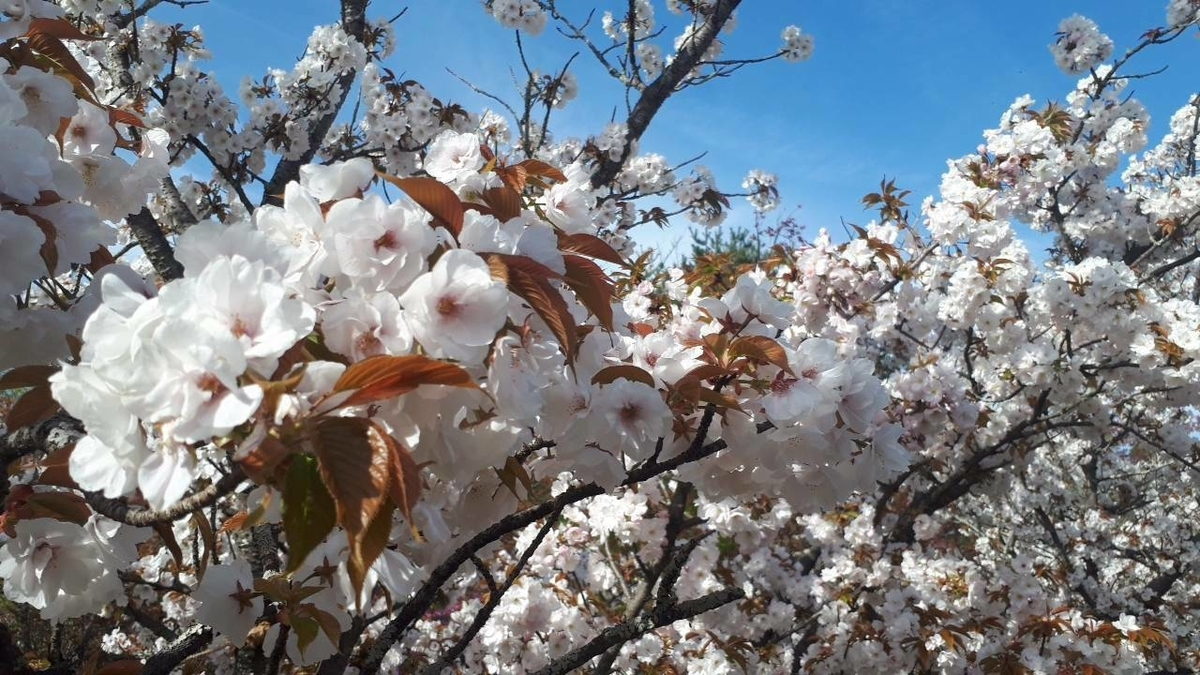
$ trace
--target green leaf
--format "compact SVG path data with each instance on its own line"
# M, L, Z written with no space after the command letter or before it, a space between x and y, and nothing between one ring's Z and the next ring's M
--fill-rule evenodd
M282 517L285 536L289 547L288 573L295 571L311 551L325 539L336 523L336 512L333 499L323 483L317 458L306 455L296 455L291 461L283 491Z
M318 636L321 630L320 623L313 617L294 613L290 621L291 630L297 634L297 646L302 656L306 650Z

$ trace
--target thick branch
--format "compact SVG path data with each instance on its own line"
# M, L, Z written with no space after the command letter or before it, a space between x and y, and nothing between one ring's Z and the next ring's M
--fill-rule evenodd
M591 179L592 188L599 188L612 182L621 171L632 152L633 145L640 139L661 107L700 62L723 27L742 0L715 0L708 13L704 23L686 44L681 47L671 62L656 79L645 88L626 120L627 131L624 146L618 160L605 156Z
M332 126L352 87L358 74L354 69L341 73L336 80L336 85L339 89L338 100L322 117L314 122L308 133L308 149L297 159L282 159L276 167L264 190L262 203L281 206L284 189L288 183L298 179L300 167L311 162L316 155L323 140ZM366 23L365 12L369 0L341 0L342 27L349 36L360 41L364 40Z
M186 659L198 653L208 645L213 639L213 632L211 628L197 624L190 628L162 651L147 659L140 675L168 675L174 670Z
M132 232L159 276L166 282L182 278L184 273L183 266L175 259L171 246L158 223L148 209L143 207L139 212L128 217L127 222Z

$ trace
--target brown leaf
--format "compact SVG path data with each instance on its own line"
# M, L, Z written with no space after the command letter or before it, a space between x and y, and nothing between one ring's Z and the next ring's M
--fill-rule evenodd
M30 26L25 35L30 36L37 34L42 34L63 40L84 40L93 41L101 38L88 35L79 30L76 26L66 19L60 18L44 18L40 17L31 19Z
M85 268L94 275L100 270L109 265L115 263L115 259L106 246L100 246L90 254L89 262L85 264Z
M730 358L744 356L759 363L775 365L786 372L791 373L791 369L788 361L786 352L780 344L773 339L763 336L743 336L737 338L730 344L728 354Z
M32 388L18 399L9 412L6 419L6 427L9 432L36 424L52 416L60 410L60 406L53 398L49 386L42 385Z
M277 474L285 459L292 455L293 451L277 438L268 436L256 447L248 452L243 458L238 461L248 478L258 484L272 485L284 477Z
M217 531L221 534L227 534L241 530L247 525L250 515L246 510L242 510L225 520Z
M627 266L628 264L615 249L602 239L593 235L581 233L575 234L569 234L558 232L560 250L584 255L622 266Z
M729 409L744 412L739 402L730 394L720 392L704 387L700 387L694 392L699 401L712 404L719 408Z
M535 159L527 159L514 166L520 167L527 175L548 178L560 182L566 182L567 178L563 172L557 168L543 161Z
M74 492L58 491L42 491L30 493L27 497L17 500L10 500L8 507L9 514L19 520L42 518L46 518L83 525L87 522L91 514L91 510L84 499Z
M518 500L528 499L532 493L534 487L528 471L517 457L509 456L506 460L503 469L494 469L501 482L511 493ZM525 492L524 496L517 490L518 485L522 486Z
M576 295L577 299L592 313L606 330L613 331L613 319L612 300L614 293L614 284L598 265L586 258L574 255L563 255L566 268L564 279Z
M485 203L492 210L492 215L502 222L506 222L511 219L520 216L524 205L518 192L507 186L503 186L486 189L481 196Z
M118 108L109 108L110 125L123 124L140 128L147 128L146 125L140 117L133 112Z
M499 166L494 169L497 175L505 186L517 193L522 192L526 187L528 172L521 165L511 166L512 167Z
M39 249L39 253L50 275L55 274L58 263L58 251L56 243L57 237L57 230L51 221L44 217L22 209L22 214L34 221L43 234L44 239Z
M388 442L390 472L391 476L388 488L389 495L392 501L407 521L412 525L412 509L419 499L422 487L419 473L420 469L415 462L407 449L393 438L384 434Z
M0 375L0 390L7 390L21 388L43 386L47 384L49 377L59 370L58 366L36 365L27 365L14 368Z
M57 70L64 71L81 84L91 93L95 88L94 82L83 67L74 57L63 42L49 33L41 32L27 36L26 45L53 62Z
M422 177L399 178L380 172L379 177L403 190L411 199L431 214L435 225L443 226L457 239L461 232L465 210L457 194L446 185L432 178Z
M569 308L558 289L551 284L550 278L562 278L556 272L527 257L491 253L485 255L490 266L499 262L503 264L509 290L525 300L533 310L546 324L559 343L568 362L573 363L578 351L578 337L574 320Z
M649 324L637 322L639 323L630 323L629 326L630 330L639 336L644 337L655 332L655 328Z
M362 593L367 572L371 566L379 557L389 542L392 525L392 515L397 508L390 500L384 503L363 534L360 544L357 549L353 548L347 560L347 571L352 587L355 591L355 600L356 606Z
M310 426L307 440L319 460L320 475L335 504L338 524L346 531L352 557L357 556L361 558L363 541L369 527L387 499L391 473L388 437L379 427L362 418L320 418Z
M439 385L478 389L478 385L464 369L452 363L437 360L421 355L390 356L381 354L350 365L334 385L333 392L355 391L347 398L339 402L338 407L346 407L388 400L412 391L422 384Z
M609 384L618 379L625 379L646 384L653 388L657 386L652 374L637 366L624 364L606 367L598 371L592 378L592 384L602 385Z
M317 622L332 644L337 645L341 635L341 630L340 625L335 617L330 613L320 609L314 605L303 605L302 608L306 616L313 618Z

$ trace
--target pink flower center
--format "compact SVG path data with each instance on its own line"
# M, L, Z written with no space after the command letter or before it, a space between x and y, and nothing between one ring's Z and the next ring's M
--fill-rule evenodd
M785 394L799 381L796 379L788 378L781 371L771 383L771 392L780 395Z
M387 231L373 242L374 247L377 252L382 249L394 250L398 247L398 243L396 239L395 234L391 231Z
M235 337L245 337L252 336L252 332L249 325L240 317L236 317L234 322L231 331Z
M447 295L439 299L437 305L437 312L443 317L448 319L456 317L461 313L463 306L456 297Z
M196 384L197 388L215 396L225 391L225 387L217 377L209 372L200 377Z
M635 403L627 402L619 409L619 417L623 425L631 426L637 422L641 416L640 406Z

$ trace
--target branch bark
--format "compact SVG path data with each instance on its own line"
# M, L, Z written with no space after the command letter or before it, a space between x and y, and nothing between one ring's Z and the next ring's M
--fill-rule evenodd
M720 590L693 600L685 601L669 607L658 607L650 613L634 620L623 622L607 629L587 644L566 654L540 670L536 671L532 675L565 675L612 648L636 639L648 632L680 620L688 619L744 598L744 593L739 587Z
M339 91L337 102L327 113L313 124L308 135L308 149L297 159L281 159L264 189L262 203L281 206L284 189L289 182L298 179L300 167L311 162L345 102L358 75L357 71L350 70L341 74L336 80ZM365 12L369 0L342 0L341 4L342 26L346 33L360 42L364 40L366 23Z
M127 222L132 232L148 258L157 274L166 282L182 278L184 273L184 268L176 259L170 244L156 220L147 208L143 207L138 213L128 216Z
M111 519L133 526L148 526L153 524L170 522L215 503L220 498L233 492L247 477L239 466L235 464L228 473L207 487L162 510L143 509L132 506L122 499L109 499L98 493L87 493L87 501L93 510Z
M213 639L213 631L209 627L197 624L186 631L176 640L170 644L162 651L150 657L146 662L141 675L168 675L185 660L198 653L206 647Z
M359 672L363 675L375 675L389 649L399 640L412 624L424 614L436 599L442 586L477 552L511 532L537 521L569 505L606 493L606 489L595 483L571 487L552 499L505 517L472 537L458 548L433 570L429 578L400 609L396 615L380 633L377 639L367 652ZM671 471L682 465L705 458L726 448L726 440L720 439L703 445L703 436L698 434L697 439L686 451L661 462L653 459L629 471L621 485L630 486ZM707 430L716 411L710 406L701 422L700 429ZM758 425L759 434L774 427L768 421Z
M723 27L730 19L741 0L715 0L704 23L688 42L679 51L659 76L644 89L626 120L627 132L619 160L605 156L591 179L592 188L599 188L612 182L621 171L632 152L633 145L641 138L662 106L701 61Z

